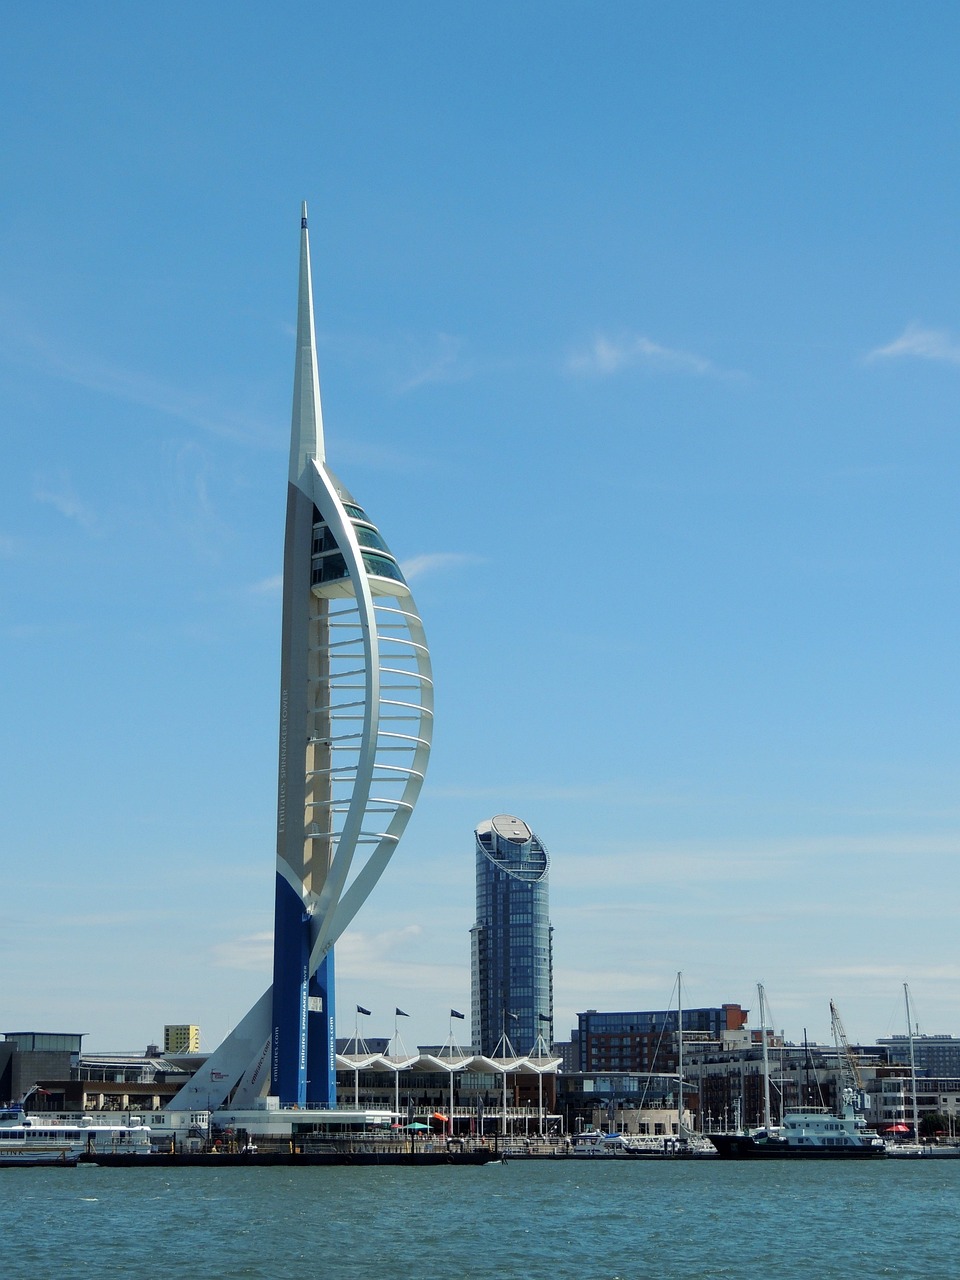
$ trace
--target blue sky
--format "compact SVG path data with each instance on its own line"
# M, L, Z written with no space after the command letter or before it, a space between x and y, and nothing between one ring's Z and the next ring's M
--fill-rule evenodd
M328 458L407 564L434 654L438 719L430 776L402 846L338 952L341 1034L351 1034L355 1002L373 1010L369 1034L390 1034L395 1004L410 1012L406 1043L442 1041L450 1006L468 1011L474 825L500 811L520 814L550 849L557 1033L583 1008L662 1008L681 969L689 1004L756 1003L754 982L765 981L775 1022L791 1037L827 1036L832 997L853 1040L902 1031L902 982L909 981L922 1031L960 1034L958 733L960 299L958 185L960 15L950 4L446 3L256 6L51 4L8 12L0 64L4 129L0 205L0 662L0 830L7 891L0 914L1 1028L85 1031L89 1048L144 1047L169 1022L198 1021L211 1049L270 982L281 554L292 377L300 200L309 201Z

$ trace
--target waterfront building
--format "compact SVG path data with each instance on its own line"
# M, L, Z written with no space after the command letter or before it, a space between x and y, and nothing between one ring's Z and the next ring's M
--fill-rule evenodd
M611 1072L582 1072L575 1070L569 1073L565 1071L557 1077L557 1110L563 1118L563 1130L572 1135L590 1126L608 1131L636 1134L669 1135L675 1132L666 1114L672 1110L674 1121L677 1115L677 1076L647 1073ZM648 1124L651 1112L657 1112L656 1120ZM686 1105L696 1100L696 1092ZM690 1128L695 1123L691 1115Z
M677 1070L677 1043L678 1009L655 1011L615 1012L586 1011L579 1014L575 1038L579 1051L578 1070L585 1072L669 1072ZM682 1025L684 1036L690 1043L696 1040L721 1040L726 1034L741 1031L747 1023L747 1012L738 1004L725 1004L719 1007L682 1010Z
M933 1077L960 1077L960 1039L950 1035L928 1035L914 1034L913 1039L913 1057L918 1074ZM879 1039L877 1044L887 1050L890 1061L906 1065L910 1063L910 1036L903 1034Z
M67 1077L79 1061L83 1034L36 1032L6 1032L0 1043L0 1103L7 1104L19 1101L44 1077Z
M508 815L498 815L475 828L476 885L476 923L471 931L471 1027L473 1044L478 1053L493 1054L504 1035L518 1053L532 1053L541 1035L548 1048L553 1041L553 991L552 932L548 912L548 883L549 857L541 841L521 819Z
M200 1053L200 1030L199 1026L188 1024L169 1024L164 1027L164 1052L176 1054L183 1053Z
M283 567L273 984L171 1105L190 1110L209 1097L215 1107L231 1094L231 1105L241 1111L268 1093L284 1107L336 1106L334 945L374 887L402 835L422 785L432 737L433 700L430 661L422 624L401 568L374 522L327 465L321 411L306 205L301 216L299 293L292 425Z

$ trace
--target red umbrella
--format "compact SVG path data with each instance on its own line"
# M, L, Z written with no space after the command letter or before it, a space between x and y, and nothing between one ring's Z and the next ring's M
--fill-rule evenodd
M910 1132L910 1126L902 1123L898 1123L886 1126L886 1132L901 1132L903 1133Z

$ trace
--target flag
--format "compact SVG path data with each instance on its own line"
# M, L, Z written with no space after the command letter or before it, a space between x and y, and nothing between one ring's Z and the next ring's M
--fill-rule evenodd
M395 1016L403 1016L405 1017L410 1016L406 1012L399 1008L395 1008Z
M359 1005L356 1006L357 1013L365 1015L370 1016L371 1011Z
M542 1022L551 1022L551 1016L546 1014L540 1013L537 1018Z
M450 1017L463 1020L465 1019L465 1015L459 1012L454 1009L450 1009Z

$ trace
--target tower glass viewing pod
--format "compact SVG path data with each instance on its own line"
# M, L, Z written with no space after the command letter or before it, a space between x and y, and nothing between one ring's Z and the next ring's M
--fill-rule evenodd
M378 881L407 824L422 785L432 738L433 684L423 625L399 565L373 522L325 463L306 206L302 213L297 345L283 572L276 893L273 984L170 1106L196 1107L204 1097L241 1108L269 1090L285 1106L335 1106L335 1019L333 947Z

